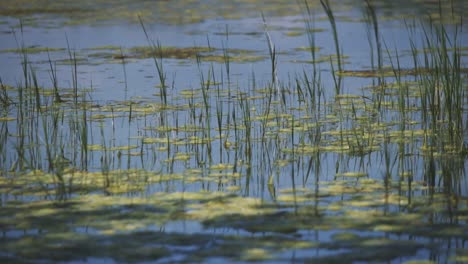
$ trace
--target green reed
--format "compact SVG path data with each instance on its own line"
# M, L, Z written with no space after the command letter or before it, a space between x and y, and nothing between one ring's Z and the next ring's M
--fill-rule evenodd
M424 33L423 39L424 43L422 49L417 49L413 40L411 49L414 65L419 73L417 81L420 93L421 94L419 103L423 109L422 114L423 126L434 138L428 144L433 145L439 143L446 143L455 151L459 152L464 150L464 136L466 133L466 124L468 117L464 107L466 100L466 88L464 88L460 44L458 38L459 28L456 26L450 36L443 24L429 24L429 28L422 26ZM442 136L437 139L437 135Z
M310 53L312 61L312 73L310 77L305 69L302 73L302 80L296 79L296 85L300 87L305 87L303 94L304 94L304 101L305 101L310 113L314 115L314 118L317 123L320 117L322 101L321 103L322 94L323 94L320 70L317 65L316 61L317 61L316 39L315 32L315 17L307 1L304 1L306 12L303 16L304 16L306 30L307 34L308 44L310 49ZM319 136L319 131L317 131L316 136ZM319 129L318 122L317 124L316 128Z
M180 111L188 111L184 118L179 118L179 110L170 112L174 98L167 93L167 79L164 69L161 44L151 41L141 20L141 25L148 41L153 49L153 57L161 84L160 98L164 110L146 115L140 124L137 111L133 116L134 107L140 107L137 103L130 103L128 116L129 138L131 122L135 122L138 128L147 128L154 115L160 115L162 122L155 121L159 132L149 132L165 139L166 153L168 172L177 171L176 153L191 150L197 167L206 168L206 160L211 164L216 161L234 163L234 171L242 171L248 189L252 172L258 166L269 174L258 175L260 184L267 187L272 197L275 197L275 175L277 184L284 168L274 163L278 161L287 161L294 192L301 172L306 171L302 180L304 187L311 175L315 175L316 195L324 157L329 153L336 155L336 171L348 172L352 159L356 162L355 167L365 171L365 159L375 150L374 145L383 145L383 158L385 166L385 179L389 184L395 166L399 174L412 174L418 169L413 166L417 157L407 158L418 151L417 145L402 140L394 145L387 129L381 135L374 131L373 123L376 119L376 108L380 115L378 121L387 122L383 109L395 110L401 135L417 126L408 122L415 116L410 107L422 105L422 126L427 132L427 141L442 150L444 144L436 143L446 135L449 143L463 149L463 138L466 132L466 115L464 108L466 93L463 87L462 63L459 40L454 42L443 27L432 25L425 33L425 47L422 54L411 39L416 81L421 95L420 99L414 99L399 59L401 53L397 50L393 53L380 38L380 31L374 7L367 1L369 26L368 33L370 46L376 42L377 66L374 61L374 51L370 52L373 72L378 71L377 97L370 99L374 108L362 106L360 100L349 99L349 104L341 104L341 81L342 61L334 15L327 1L321 1L331 24L339 63L330 62L335 83L334 101L327 98L319 64L313 63L312 70L307 69L282 83L278 78L278 54L263 18L271 68L271 77L266 84L258 85L254 71L247 92L242 91L232 83L231 60L229 53L229 31L226 26L226 39L222 42L224 70L217 71L216 64L212 63L206 66L201 55L196 56L200 86L187 99L187 107ZM39 168L44 154L51 170L55 173L61 189L68 184L63 177L68 159L75 167L81 159L81 169L87 170L90 152L88 144L93 141L89 137L91 110L85 93L79 95L77 55L68 48L72 76L73 102L68 102L60 92L56 66L49 56L50 77L53 90L53 100L43 95L26 53L22 54L24 63L24 82L18 90L18 122L17 157L21 171L24 167ZM116 135L108 142L103 121L100 125L101 132L100 169L105 178L104 189L113 184L111 174L116 157L120 167L121 151L114 155L112 149ZM387 95L383 74L382 44L384 44L397 89L396 95ZM310 55L315 62L317 56L313 14L306 1L306 26ZM153 154L152 165L162 162L159 153L163 151L154 146L144 146L144 139L140 139L140 158L144 168L143 156ZM174 144L174 139L200 135L203 143L186 146ZM212 138L217 128L219 139L219 156L212 153ZM114 125L118 118L110 106L112 132L120 129ZM190 132L179 130L182 122L198 128ZM123 51L120 50L124 72L125 86L127 91L127 76ZM41 142L43 150L25 147L31 142ZM60 127L68 123L71 135L63 135ZM251 99L261 90L257 87L267 87L266 92L258 99ZM332 136L324 136L329 128L336 129L339 133ZM336 117L336 121L329 123L326 116L328 112ZM300 147L311 147L308 153L302 155ZM418 136L412 135L408 139L414 143L419 140ZM245 172L237 161L241 159L246 163ZM386 106L393 98L396 102L396 107ZM127 167L130 167L130 150L127 150ZM438 165L431 166L429 159L427 169L438 169ZM301 127L303 122L312 122L313 126ZM332 150L322 150L331 145L340 146ZM226 85L228 105L224 108ZM191 166L190 161L184 161L183 168ZM72 114L63 110L69 107L73 108ZM1 102L8 101L6 96L0 96ZM410 188L412 179L408 177L406 182ZM68 143L66 137L73 139L74 143ZM195 95L200 90L201 99ZM234 160L230 159L230 154L234 153ZM338 74L333 69L337 66Z
M204 134L204 139L208 140L207 147L209 163L210 165L212 162L212 156L211 135L211 129L212 131L211 123L210 102L209 104L210 94L210 88L213 83L215 83L214 79L214 74L213 65L211 64L206 75L206 79L202 67L202 61L201 56L197 55L196 59L199 72L200 80L200 85L202 94L204 114L205 122L202 123L207 126L203 128Z
M13 99L11 98L10 97L7 91L7 87L3 82L1 76L0 79L0 106L2 109L6 109L9 106L14 103Z
M368 0L365 1L366 7L365 6L366 12L366 26L369 45L370 58L372 70L378 73L377 84L379 89L384 90L385 84L385 80L383 70L383 56L381 40L379 29L379 24L375 8L372 2ZM377 111L381 111L381 106L384 95L384 93L375 93L374 104ZM376 49L375 53L377 57L377 70L375 67L374 50ZM371 36L373 31L373 37ZM373 43L375 43L375 49ZM374 39L372 42L372 38Z
M166 73L164 69L163 58L163 47L159 40L155 42L150 38L148 33L142 20L139 16L139 21L145 35L147 41L149 45L152 50L152 57L154 61L159 79L160 83L160 97L163 104L167 106L167 77Z
M338 32L335 18L334 13L332 9L328 0L320 0L320 2L327 16L331 26L335 45L335 48L337 56L337 60L338 72L341 73L343 69L342 68L342 62L341 51L339 43ZM332 76L334 80L335 84L335 93L340 95L341 91L341 77L339 76L337 77L335 73L332 59L330 58L330 64L332 68Z
M271 85L270 89L274 90L277 96L281 95L280 94L280 88L278 83L277 68L277 64L278 60L277 55L276 48L272 40L268 31L266 20L263 14L262 13L262 17L264 26L264 31L267 42L269 54L271 71L271 81L270 85Z

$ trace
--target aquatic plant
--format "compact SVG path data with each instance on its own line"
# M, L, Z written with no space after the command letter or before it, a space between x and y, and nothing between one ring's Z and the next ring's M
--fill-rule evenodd
M325 12L326 13L332 29L333 36L337 58L337 60L338 72L342 72L342 64L341 49L339 43L338 33L337 30L335 17L332 9L330 4L328 0L320 0L320 2ZM340 94L341 90L341 78L338 74L338 80L337 78L334 71L333 63L331 57L330 58L330 62L332 70L332 74L334 82L335 82L335 92L336 94Z

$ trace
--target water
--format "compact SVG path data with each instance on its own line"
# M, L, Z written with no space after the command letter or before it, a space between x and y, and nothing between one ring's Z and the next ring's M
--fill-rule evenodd
M426 16L439 17L438 6L426 2L423 9L413 2L392 6L388 2L375 3L385 76L374 75L379 65L374 25L366 23L366 6L353 1L333 2L343 68L348 74L340 79L333 71L339 70L331 25L319 2L311 2L313 34L306 33L307 10L303 4L278 2L265 4L242 1L232 4L209 1L179 3L172 1L123 1L116 5L83 1L80 7L70 3L65 11L59 2L48 7L52 10L47 12L31 3L25 3L21 21L9 2L0 11L0 78L8 88L2 95L2 117L12 118L0 121L1 161L0 191L2 195L0 259L7 261L92 263L137 262L153 263L182 262L359 262L376 261L397 263L414 260L441 262L466 262L467 207L466 150L467 138L465 29L466 8L462 0L443 4L443 16L449 47L460 47L460 70L453 66L447 75L437 54L444 54L454 66L453 49L432 54L427 40L438 37L436 23L431 28ZM29 76L24 78L23 53L11 51L22 46L30 48L44 48L43 52L27 53ZM163 59L149 55L148 42L178 49L164 50ZM428 73L405 74L415 68L415 53L419 68L439 68ZM315 40L317 63L311 63L310 38ZM165 98L158 69L161 65L167 87ZM54 102L54 75L62 102ZM145 35L137 16L143 20L149 39ZM269 45L274 45L274 56L269 53ZM366 79L357 74L374 74Z

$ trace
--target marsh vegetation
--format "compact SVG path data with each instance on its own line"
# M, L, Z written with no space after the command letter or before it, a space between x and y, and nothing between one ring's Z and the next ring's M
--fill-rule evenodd
M0 83L0 261L17 263L62 262L249 262L347 262L370 261L385 262L460 263L468 261L468 182L466 176L468 145L468 89L466 13L463 1L441 1L435 4L412 0L403 7L389 6L387 1L347 1L342 5L327 0L286 3L274 0L262 5L255 1L234 1L227 5L205 1L179 1L125 1L104 12L108 0L56 3L45 8L41 0L19 5L7 0L1 10Z

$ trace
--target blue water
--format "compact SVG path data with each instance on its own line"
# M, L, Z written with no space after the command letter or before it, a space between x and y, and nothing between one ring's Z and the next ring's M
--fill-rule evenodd
M271 82L271 67L266 33L270 36L278 56L277 77L281 84L294 87L295 80L312 71L312 64L304 63L312 58L310 53L294 49L309 45L307 34L291 37L286 34L293 29L304 27L303 15L266 18L266 30L261 16L231 20L227 19L207 19L200 23L179 25L157 24L146 24L150 38L164 46L188 47L209 45L218 49L229 48L253 50L255 56L264 56L265 60L230 64L231 84L227 84L226 69L224 63L204 62L199 69L194 59L163 59L169 90L169 101L181 107L187 105L188 100L180 97L180 91L200 89L201 74L205 80L211 72L219 82L223 77L225 81L219 88L226 89L229 85L249 96L259 95L258 91ZM92 48L109 45L127 48L149 45L140 24L120 22L116 24L63 26L50 28L25 26L23 33L16 27L18 18L1 17L7 23L0 23L0 50L16 48L20 45L68 49L50 53L51 61L67 59L70 51L85 62L78 62L77 71L78 89L86 89L94 104L101 106L112 105L117 108L124 101L133 101L143 105L156 105L160 103L158 74L153 59L130 59L124 65L89 56ZM421 138L407 150L408 157L398 159L398 144L391 144L389 148L394 164L389 168L384 164L385 152L379 151L361 156L351 156L335 153L322 153L318 162L306 154L282 167L272 166L276 160L290 157L281 151L300 141L298 135L294 139L286 139L277 144L273 140L265 145L255 140L252 158L247 161L242 148L238 152L223 150L219 151L222 141L217 139L211 143L213 151L213 164L221 163L240 164L237 168L242 177L223 184L200 182L188 183L180 181L172 181L148 186L145 194L169 191L224 191L227 186L240 186L239 195L258 197L268 201L276 200L266 187L270 175L275 175L275 189L282 190L295 186L316 190L318 181L333 181L337 172L366 171L372 179L383 180L388 171L396 181L401 168L413 171L415 181L424 181L427 177L427 159L420 154ZM128 113L115 113L122 116L93 122L89 130L90 144L105 144L109 146L138 145L140 150L142 137L164 137L164 133L155 130L163 125L158 114L134 117L130 122ZM206 148L201 147L200 162L192 155L188 161L175 161L172 165L164 160L178 152L196 153L196 145L180 145L169 152L158 151L156 145L143 145L144 157L138 157L109 152L111 170L140 168L150 171L184 174L188 169L201 168L204 176L217 170L209 170ZM365 23L358 20L364 16L356 7L339 13L354 21L344 19L337 22L342 55L349 56L343 66L344 70L367 70L371 68L369 37ZM418 46L422 45L423 25L412 31L407 26L408 20L382 20L378 23L384 51L384 66L390 66L387 51L393 56L395 50L399 52L399 62L402 68L413 68L410 39ZM250 232L240 229L206 227L195 221L174 221L162 226L153 226L148 230L170 233L254 236ZM0 76L3 84L17 86L24 82L20 54L0 52ZM320 48L316 57L332 55L336 53L330 24L321 12L313 26L324 31L315 33L316 46ZM345 253L346 249L331 250L310 248L279 253L270 263L299 261L305 258L326 256ZM40 86L52 88L47 53L29 55ZM373 84L376 80L369 78L347 77L343 79L343 94L365 95L362 88ZM457 195L465 198L468 194L468 182L466 178L467 159L463 158L452 167L459 167L453 173L459 181L453 184ZM326 99L330 98L335 94L330 62L317 64ZM303 240L325 243L332 241L332 236L340 231L300 231L295 234ZM57 63L58 87L69 88L73 86L73 66ZM12 136L6 142L2 172L6 171L17 157L17 140ZM192 121L187 110L175 110L168 113L168 124L173 127ZM102 152L90 152L89 171L102 170ZM426 258L438 253L428 249L420 249L416 256L397 259L393 263ZM187 254L175 255L157 262L168 263L186 260L198 245L187 247ZM239 93L221 102L220 108L226 114L236 106ZM362 236L389 236L393 239L409 240L413 238L376 232L354 231ZM115 263L111 258L86 258L69 263ZM203 133L171 131L170 138L184 139L194 134L198 136ZM37 230L29 230L25 234L20 231L8 231L3 237L19 237L23 235L37 235ZM264 106L251 101L249 113L260 116ZM253 138L260 138L260 121L253 121ZM19 132L15 121L6 123L11 136ZM458 40L463 46L468 36L466 28L462 28ZM235 260L213 257L205 259L208 264ZM215 109L220 102L213 97L209 101L210 109ZM65 120L61 128L65 136L69 134L69 124ZM308 165L321 163L318 171L308 172ZM331 123L324 126L331 131L339 129L339 125ZM442 165L437 165L437 179L441 181ZM288 109L300 106L297 102L288 101ZM80 226L76 232L95 234ZM6 116L16 115L16 109L12 106ZM440 241L443 250L453 241ZM441 254L438 260L446 263L448 256ZM448 25L448 34L453 34L455 26ZM216 117L212 115L211 124L216 129ZM74 150L66 150L65 155L71 158ZM10 195L2 195L2 200L14 199ZM417 238L418 242L429 243L429 239ZM228 38L223 35L227 28L231 33ZM211 135L218 136L218 131L212 128ZM328 107L325 114L335 114ZM417 191L411 194L423 195L427 193ZM468 65L465 56L461 65ZM416 119L420 116L413 113L412 118ZM285 132L281 137L290 136ZM396 113L394 121L400 117ZM229 139L235 138L231 132ZM48 163L44 159L43 168Z

